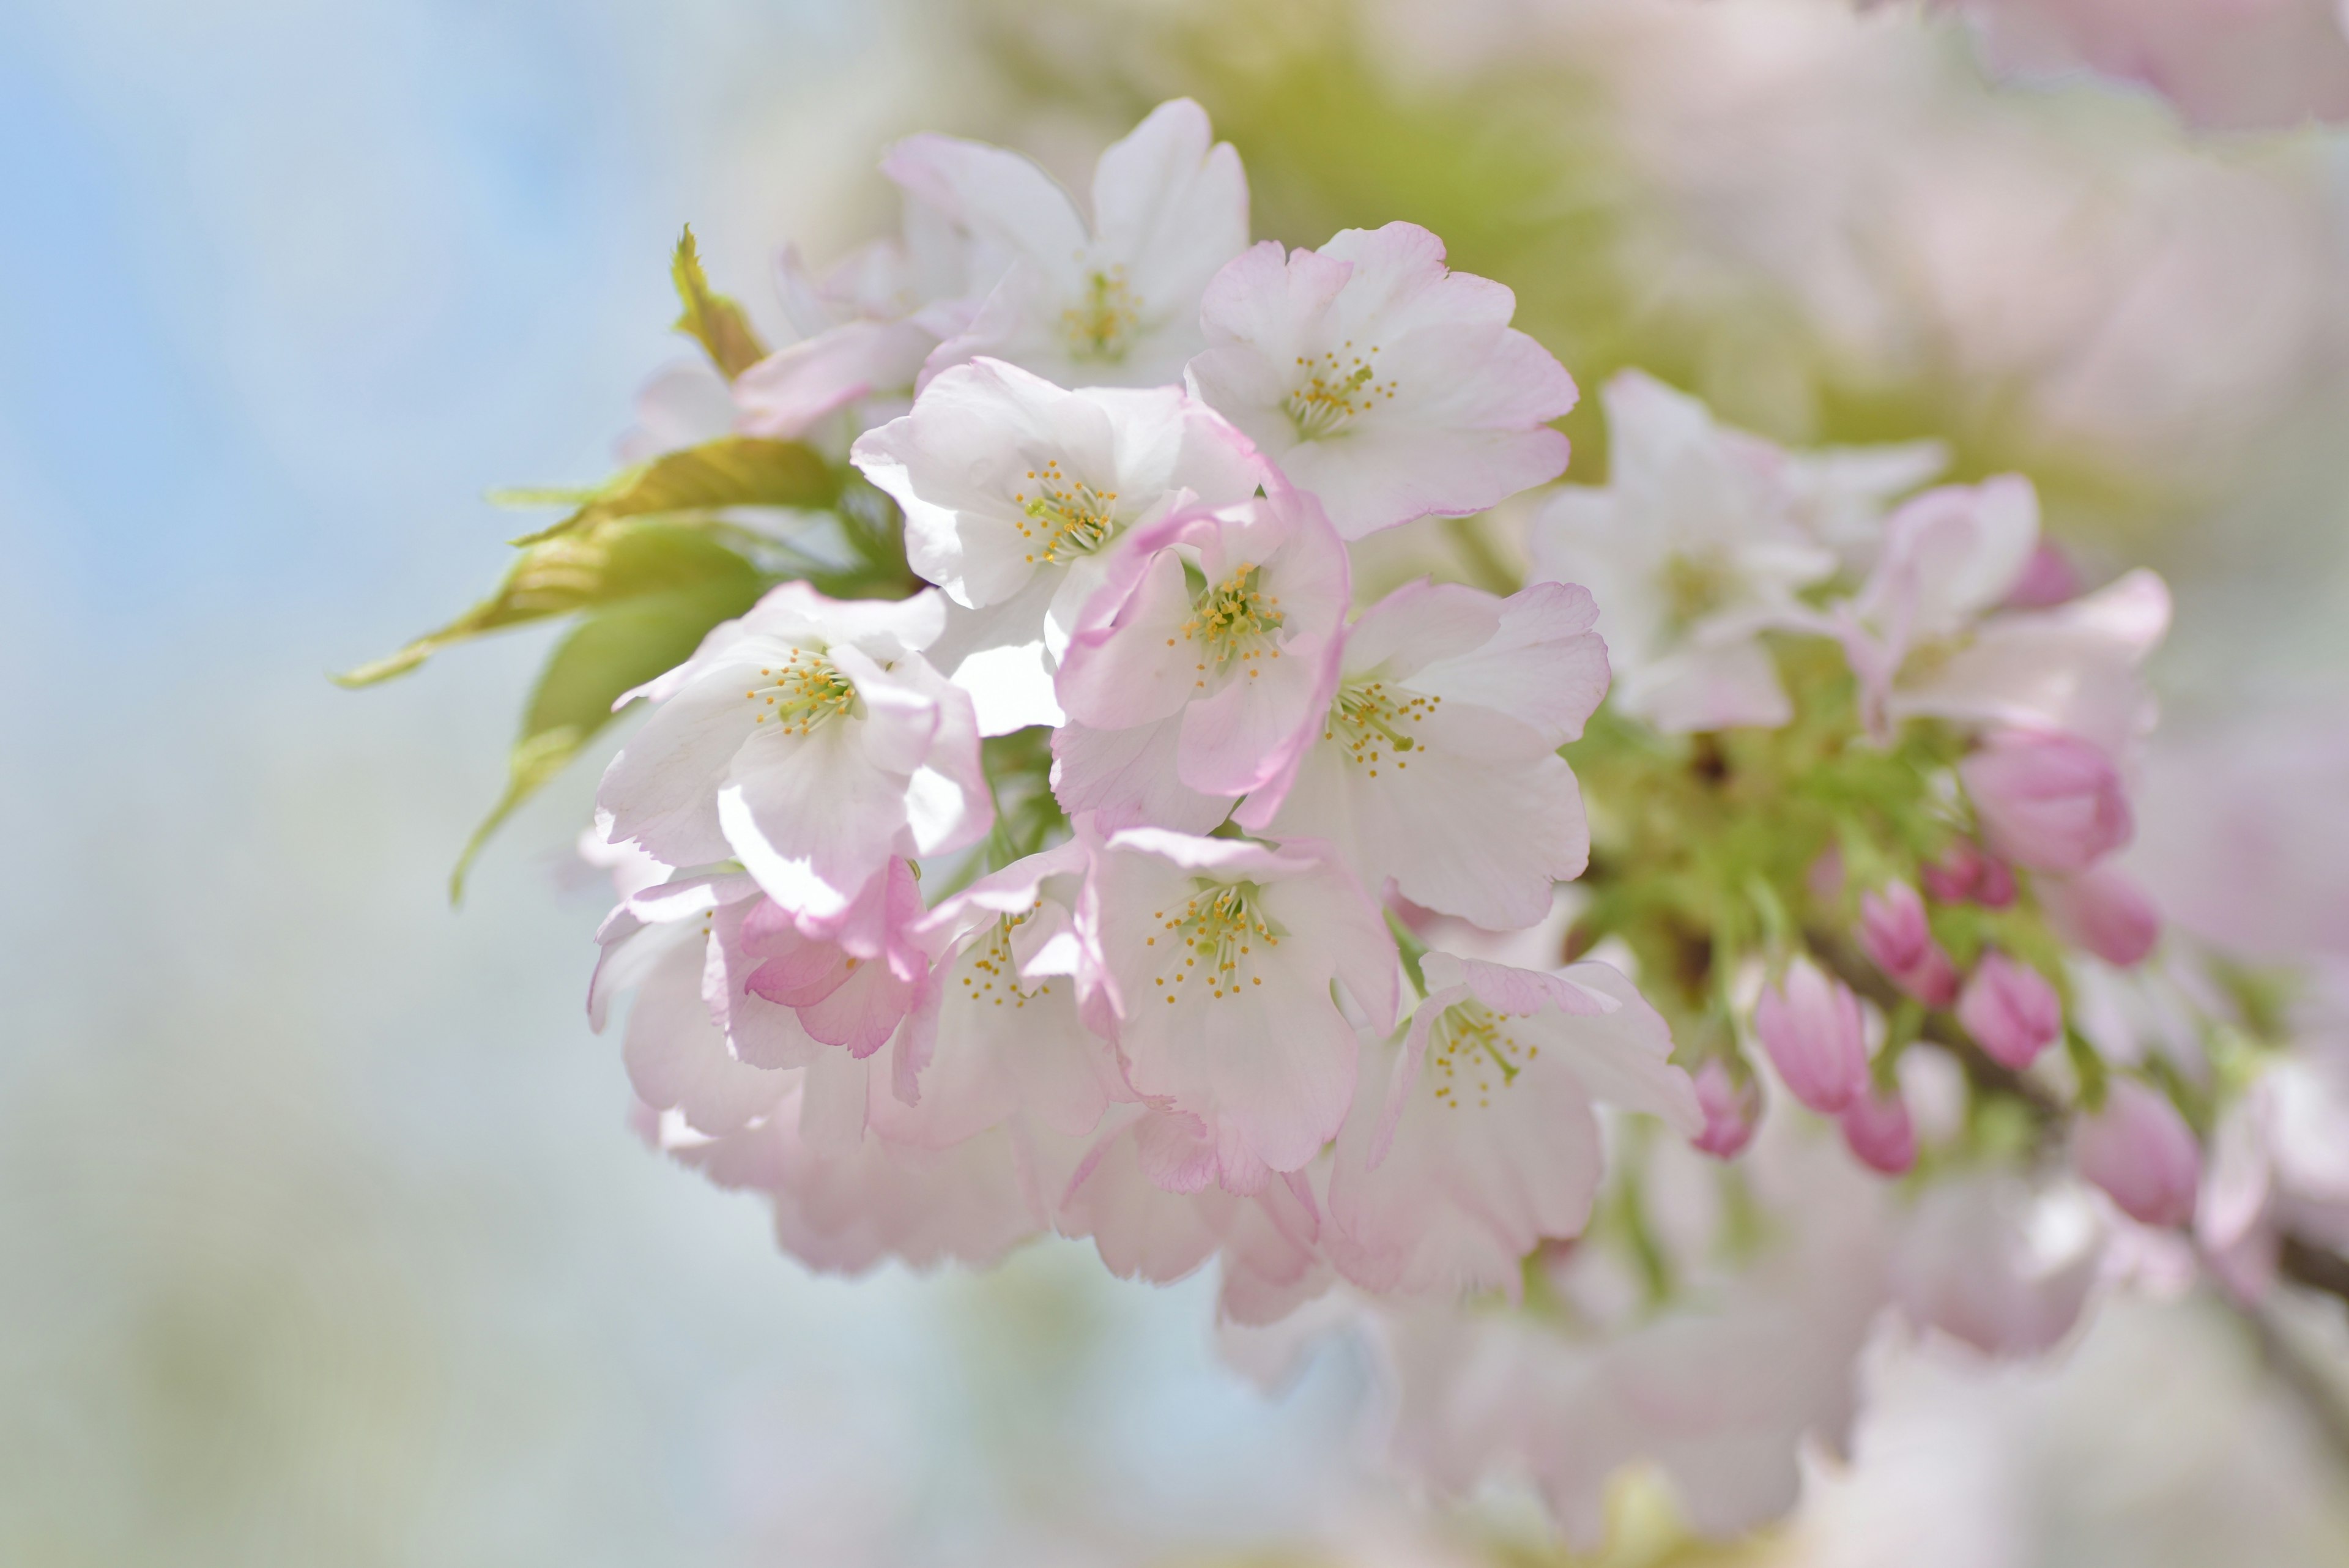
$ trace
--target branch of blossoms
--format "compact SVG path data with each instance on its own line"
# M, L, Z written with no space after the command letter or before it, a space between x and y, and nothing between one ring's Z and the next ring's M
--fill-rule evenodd
M1443 1489L1526 1470L1568 1535L1588 1542L1615 1470L1660 1466L1697 1529L1733 1534L1794 1505L1804 1445L1847 1441L1862 1346L1888 1315L2005 1356L2044 1354L2154 1257L2255 1305L2279 1276L2348 1296L2349 1185L2304 1155L2306 1125L2349 1128L2349 1097L2304 1072L2298 1039L2231 1002L2116 860L2136 833L2130 781L2154 711L2139 669L2168 627L2168 591L2144 571L2084 593L2020 475L1933 488L1939 445L1789 453L1636 370L1608 381L1609 483L1559 485L1576 386L1495 282L1450 270L1439 237L1402 223L1299 249L1248 242L1245 175L1196 105L1175 101L1103 153L1086 204L1009 151L917 136L884 160L905 196L905 231L819 280L792 255L782 273L799 341L771 351L680 257L688 325L711 354L690 400L665 378L629 444L636 466L552 529L572 596L511 600L590 613L595 679L550 668L586 734L614 710L646 710L603 774L591 852L618 883L589 998L597 1028L626 1004L622 1053L654 1146L770 1205L781 1245L819 1270L989 1263L1034 1237L1084 1240L1116 1275L1164 1282L1212 1264L1240 1355L1342 1319L1381 1346L1399 1391L1398 1453ZM1526 581L1450 550L1448 524L1507 504L1525 526ZM1364 564L1410 546L1429 575L1373 593ZM654 526L667 554L577 542Z

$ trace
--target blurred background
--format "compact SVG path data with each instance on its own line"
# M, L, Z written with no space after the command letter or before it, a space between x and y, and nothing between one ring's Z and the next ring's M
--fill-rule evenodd
M489 801L541 638L493 640L361 695L324 680L436 621L493 580L514 527L484 490L599 479L643 379L690 347L669 334L668 247L690 220L718 285L771 315L771 259L790 240L819 265L895 221L878 149L920 127L1009 141L1071 179L1158 99L1194 94L1247 161L1258 235L1315 244L1338 227L1411 218L1446 236L1454 265L1500 278L1588 391L1631 362L1699 390L1734 421L1789 442L1945 436L1964 476L2020 468L2047 493L2053 531L2095 571L2142 558L2171 575L2180 618L2158 670L2174 753L2349 776L2349 137L2302 121L2349 114L2349 44L2331 0L1998 1L1966 16L1824 0L0 0L0 805L14 875L0 905L0 1561L12 1564L1381 1564L1561 1562L1521 1497L1424 1511L1379 1467L1377 1396L1360 1355L1333 1345L1269 1395L1216 1362L1210 1281L1161 1292L1117 1284L1077 1248L1031 1247L994 1275L818 1280L774 1252L760 1210L650 1156L629 1131L617 1045L588 1034L580 1005L604 890L570 860L594 763L524 810L449 909L446 869ZM2233 1319L2196 1299L2113 1303L2068 1356L1992 1370L1941 1345L1880 1345L1856 1453L1818 1459L1803 1514L1734 1550L1687 1543L1633 1484L1607 1563L2321 1564L2349 1561L2349 1468ZM1605 472L1588 395L1574 473Z

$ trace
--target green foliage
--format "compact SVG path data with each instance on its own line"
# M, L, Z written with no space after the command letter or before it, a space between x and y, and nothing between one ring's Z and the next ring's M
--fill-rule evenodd
M616 699L688 659L710 627L747 611L762 587L760 579L745 571L624 599L586 614L556 648L539 677L510 757L507 790L471 838L451 875L451 902L460 899L465 877L477 853L514 809L559 773L613 717Z
M803 443L744 436L729 436L664 454L623 473L586 496L566 518L548 528L513 541L518 545L534 545L616 519L741 506L822 509L831 506L840 495L841 475L822 455Z
M736 301L711 289L703 270L689 224L684 230L673 257L672 276L683 310L673 327L698 341L720 372L730 381L769 353Z
M405 673L445 648L485 634L628 599L698 587L724 586L754 597L759 575L742 556L692 525L623 519L550 537L526 546L496 593L442 627L413 640L394 654L334 678L350 689L370 685Z

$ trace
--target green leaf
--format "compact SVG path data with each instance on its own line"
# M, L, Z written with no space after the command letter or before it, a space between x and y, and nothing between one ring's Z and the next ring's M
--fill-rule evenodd
M698 529L676 524L620 520L527 546L496 593L446 625L409 643L397 653L334 678L347 688L363 687L405 673L441 649L483 634L624 600L693 587L723 588L749 603L764 581L750 563Z
M767 351L739 305L730 298L712 291L704 274L690 225L686 226L674 255L672 275L683 309L674 327L696 338L729 381L767 356Z
M801 442L741 436L729 436L665 454L616 477L559 524L513 541L518 546L536 544L617 518L744 505L819 508L830 506L840 493L841 478L821 454Z
M712 626L748 610L760 590L757 580L713 580L628 599L586 615L557 647L539 677L509 760L509 782L504 794L471 838L451 874L451 903L460 900L466 874L481 847L515 809L560 772L614 716L612 704L623 694L687 660Z

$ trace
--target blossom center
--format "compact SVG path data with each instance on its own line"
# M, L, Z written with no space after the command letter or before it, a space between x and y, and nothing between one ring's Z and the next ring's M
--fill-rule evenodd
M1353 346L1349 339L1340 350L1327 352L1317 358L1297 357L1295 363L1302 380L1281 404L1291 420L1300 441L1312 441L1336 432L1377 403L1394 398L1396 382L1378 379L1373 361L1349 352ZM1369 351L1373 357L1381 350L1374 345Z
M1276 949L1280 939L1279 929L1261 912L1262 889L1255 883L1204 884L1178 909L1155 910L1152 918L1160 923L1160 932L1145 940L1145 946L1159 947L1163 936L1179 951L1180 961L1154 981L1170 1006L1175 1002L1180 986L1203 976L1208 981L1211 1001L1239 994L1244 983L1251 988L1263 984L1261 976L1250 972L1257 945Z
M760 684L745 691L746 698L761 709L753 722L761 723L773 717L783 729L804 736L827 721L850 713L855 700L854 685L828 659L811 650L793 649L781 665L760 669Z
M1079 300L1062 310L1061 330L1072 358L1081 361L1118 362L1123 358L1140 328L1140 302L1127 284L1123 265L1090 272Z
M1519 1041L1508 1028L1514 1015L1497 1014L1480 1002L1465 1001L1444 1009L1431 1028L1429 1068L1435 1077L1434 1099L1455 1109L1464 1106L1472 1093L1478 1106L1488 1106L1495 1078L1505 1090L1538 1054L1538 1046Z
M1184 625L1184 635L1198 647L1195 687L1206 688L1210 670L1219 674L1237 666L1253 679L1261 674L1260 659L1277 659L1281 656L1272 635L1285 624L1277 597L1263 592L1260 568L1252 563L1235 567L1220 583L1206 585L1203 576L1193 597L1193 613Z
M1370 777L1376 778L1381 765L1389 761L1397 771L1408 766L1400 754L1417 749L1408 727L1422 722L1443 699L1389 687L1376 680L1341 684L1328 717L1323 740L1340 742L1348 761L1366 768Z
M1095 552L1118 528L1114 507L1118 493L1099 491L1088 483L1070 479L1054 458L1039 470L1027 471L1025 477L1035 492L1018 491L1014 497L1029 520L1016 524L1021 538L1030 545L1026 561L1058 565Z
M1665 559L1660 574L1666 619L1674 629L1684 629L1725 607L1734 597L1738 577L1731 564L1717 553L1696 555L1675 553Z
M1012 929L1029 919L1033 910L999 918L984 940L969 950L961 980L967 1000L975 1004L988 1002L999 1007L1008 1002L1017 1010L1025 1006L1027 1000L1050 993L1050 982L1047 981L1028 991L1021 985L1010 938Z

